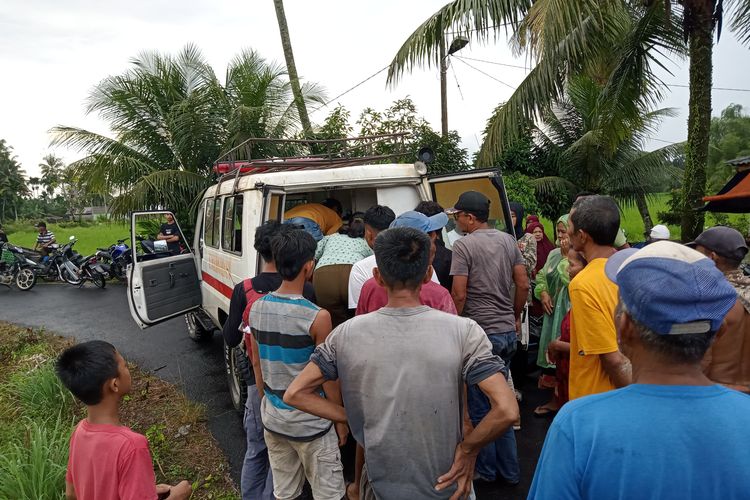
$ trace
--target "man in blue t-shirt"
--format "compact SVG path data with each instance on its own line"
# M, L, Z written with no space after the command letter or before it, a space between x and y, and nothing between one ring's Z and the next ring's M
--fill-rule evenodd
M547 435L528 499L619 499L642 498L675 499L746 499L750 491L750 396L713 384L701 371L701 360L717 333L723 334L725 317L737 300L736 292L709 259L697 252L676 243L663 241L653 243L641 250L631 249L622 251L609 258L606 268L607 276L619 286L620 301L614 316L621 350L631 361L633 384L621 389L578 399L565 405L555 419Z

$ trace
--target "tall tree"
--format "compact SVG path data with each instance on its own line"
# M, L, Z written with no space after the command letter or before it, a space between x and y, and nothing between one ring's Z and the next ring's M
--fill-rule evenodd
M685 173L686 178L683 208L683 238L691 238L702 226L702 217L692 212L693 205L702 195L705 185L705 164L710 116L712 30L721 22L724 7L728 10L732 29L744 44L750 43L750 2L746 0L676 0L677 7L672 10L672 0L454 0L446 5L415 30L398 51L390 67L389 82L395 82L403 72L418 64L437 64L440 37L448 30L457 31L474 40L485 40L506 30L511 33L511 44L520 53L525 53L536 59L536 65L507 102L493 114L480 157L485 162L498 155L517 140L529 121L537 120L548 103L562 97L567 77L579 73L596 74L598 66L604 64L613 66L605 88L603 107L609 102L618 102L622 109L612 111L613 116L621 116L630 101L630 115L635 117L641 104L655 104L664 88L653 72L654 67L665 67L661 59L670 54L690 55L691 92L688 143L690 166ZM629 131L614 120L608 128L618 133L613 139L625 137ZM680 23L687 38L687 48L681 39ZM630 93L631 99L610 99Z
M683 241L691 241L703 231L705 212L699 212L694 209L701 206L706 187L706 173L709 151L709 139L711 119L711 106L713 38L715 30L720 35L726 9L731 20L730 29L736 33L742 43L748 44L750 40L750 2L746 0L675 0L677 16L681 16L685 38L688 44L690 61L689 72L690 87L689 94L688 132L683 185L681 230ZM671 10L673 0L664 0L663 6L667 11ZM647 3L659 4L652 0L647 0Z
M48 154L43 157L43 161L38 165L41 171L41 182L44 187L44 195L49 198L54 197L54 193L60 184L63 170L65 165L62 159L52 154Z
M8 145L4 139L0 139L0 221L4 221L11 210L16 220L18 217L18 206L22 198L29 194L24 172L13 153L12 148Z
M109 209L116 215L123 215L133 210L162 207L172 208L182 217L187 217L203 190L213 182L212 165L221 153L250 137L287 137L297 134L299 121L291 94L290 84L282 67L267 62L254 51L244 51L232 60L227 70L226 86L222 86L196 46L188 45L176 57L147 51L132 60L133 67L123 74L106 78L95 87L88 99L87 113L96 113L107 122L114 134L113 138L75 127L60 126L53 128L54 142L84 151L89 155L70 165L86 193L115 194ZM324 102L320 88L308 84L303 90L304 97L315 102Z
M301 88L294 58L293 51L283 4L283 0L274 0L274 4L286 63L295 103L302 126L303 132L306 136L311 136L312 130Z

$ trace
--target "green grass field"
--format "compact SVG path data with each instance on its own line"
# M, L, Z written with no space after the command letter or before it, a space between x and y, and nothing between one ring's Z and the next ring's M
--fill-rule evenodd
M61 227L56 224L49 224L47 229L54 233L57 242L61 244L67 242L70 236L75 236L78 240L74 248L79 254L86 255L94 253L98 247L106 248L120 239L125 239L129 247L130 229L128 223L116 222L79 227ZM32 248L36 242L38 231L30 224L28 229L8 233L9 242L23 247Z

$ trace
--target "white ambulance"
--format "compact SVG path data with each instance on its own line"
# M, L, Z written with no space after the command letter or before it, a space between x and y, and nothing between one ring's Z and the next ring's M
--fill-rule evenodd
M296 158L217 162L215 170L226 173L204 193L199 207L192 250L179 255L137 254L128 271L128 301L133 319L142 329L179 316L185 316L189 336L197 341L209 338L222 326L228 315L230 299L235 285L259 272L259 257L253 247L255 228L270 219L283 220L285 211L298 203L320 202L326 198L335 198L342 203L344 212L365 211L374 204L389 206L397 214L414 209L419 202L432 199L445 207L451 207L463 191L480 191L491 199L490 225L505 231L512 225L501 172L496 168L473 170L452 174L429 176L425 162L418 161L412 164L390 163L373 163L374 157L354 159ZM225 346L225 360L233 405L241 412L247 390L243 375L248 360L240 348L232 349ZM135 237L141 220L162 217L168 212L134 212L131 217L132 248L137 249Z

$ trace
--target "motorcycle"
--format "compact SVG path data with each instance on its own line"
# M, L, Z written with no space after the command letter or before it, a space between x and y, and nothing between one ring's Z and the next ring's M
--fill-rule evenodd
M77 241L74 236L71 236L62 253L63 261L63 279L70 284L81 287L85 282L90 281L98 287L103 289L106 285L105 270L99 262L95 254L84 257L73 250L73 247Z
M61 246L55 244L50 247L52 251L47 256L42 257L34 269L37 275L46 281L64 281L71 284L77 284L79 283L76 277L77 267L69 261L78 254L72 251L74 237L71 237L71 241Z
M104 270L106 275L111 278L117 279L120 281L126 281L126 273L127 265L132 262L132 258L130 248L123 242L126 240L119 240L114 244L107 248L98 248L96 254L95 253L100 265Z
M15 283L16 287L23 291L27 291L31 289L35 286L37 277L34 271L35 263L26 258L23 249L14 246L4 242L0 244L0 285L4 285L10 288L11 283Z

